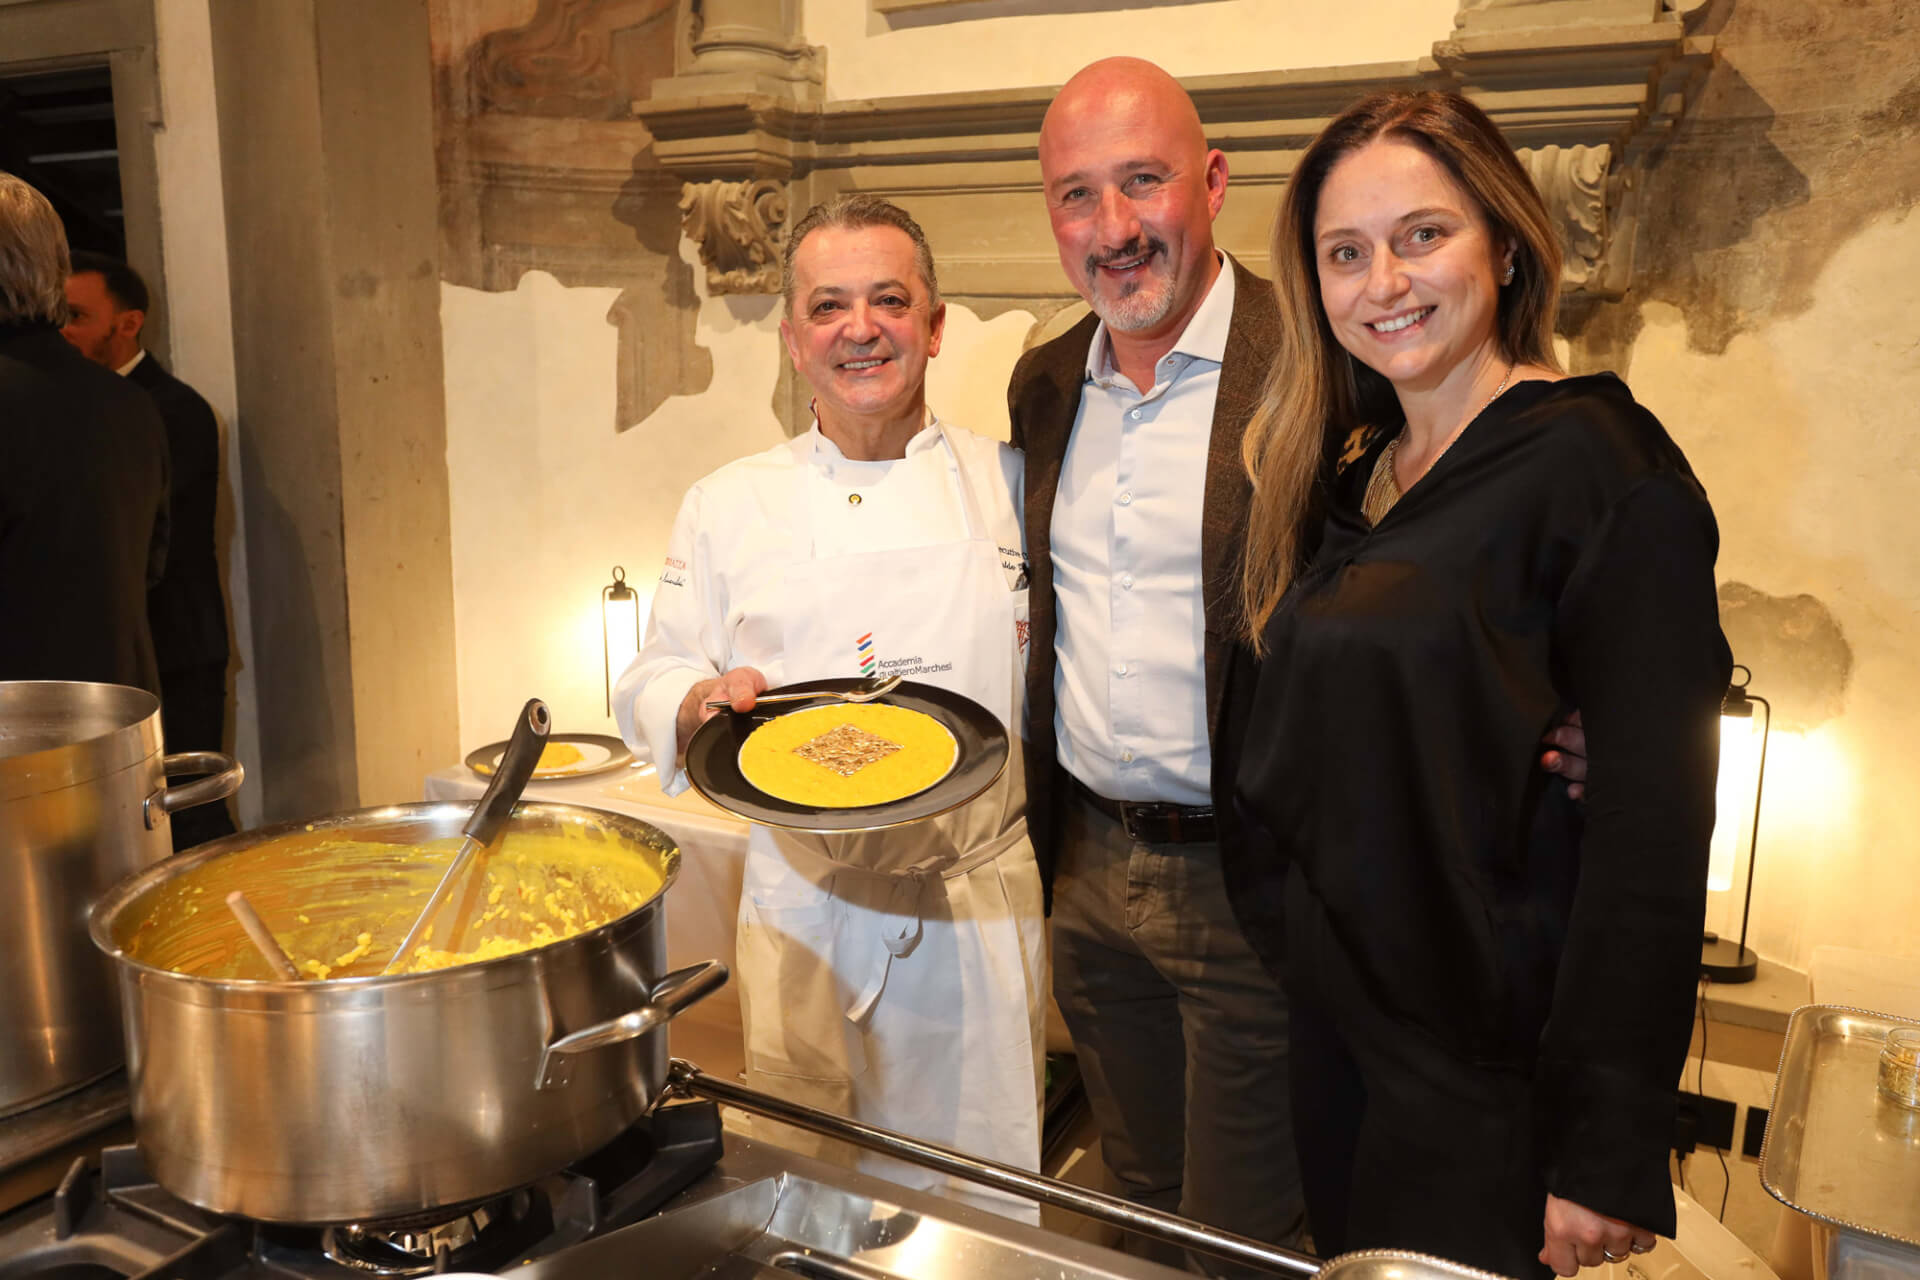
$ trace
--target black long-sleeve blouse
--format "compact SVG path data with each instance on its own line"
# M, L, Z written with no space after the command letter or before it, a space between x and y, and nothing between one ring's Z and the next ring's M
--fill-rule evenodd
M1674 1219L1665 1161L1695 991L1717 761L1718 710L1731 668L1719 625L1713 569L1718 537L1711 511L1678 446L1614 376L1598 375L1514 385L1485 410L1374 528L1358 509L1386 433L1332 484L1324 542L1266 627L1267 650L1246 716L1238 803L1265 833L1238 856L1264 863L1229 871L1237 886L1273 893L1281 860L1296 861L1354 963L1384 1008L1428 1030L1468 1060L1531 1073L1549 1190L1601 1212L1670 1234ZM1575 707L1583 713L1590 768L1585 810L1538 763L1541 735ZM1274 904L1254 902L1243 918L1277 920Z

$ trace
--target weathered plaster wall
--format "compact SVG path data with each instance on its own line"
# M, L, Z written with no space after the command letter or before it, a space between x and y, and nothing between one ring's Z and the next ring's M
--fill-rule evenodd
M1622 301L1571 305L1566 334L1571 365L1620 369L1687 447L1721 514L1724 617L1737 654L1781 713L1769 756L1751 939L1768 958L1803 967L1814 943L1837 940L1920 956L1920 934L1902 926L1920 907L1920 880L1904 867L1920 821L1903 802L1910 770L1920 583L1908 548L1920 532L1911 423L1919 326L1904 298L1920 254L1910 214L1920 187L1917 15L1894 0L1810 6L1787 0L1709 0L1696 28L1718 40L1719 59L1640 191L1635 287ZM636 121L587 122L587 107L530 92L512 111L470 100L468 167L448 179L450 124L442 121L443 217L451 279L502 295L546 288L526 272L553 268L581 334L578 412L595 419L596 442L583 453L649 496L622 516L620 549L589 548L565 575L566 610L587 608L616 560L644 583L683 485L751 439L770 438L792 403L766 301L709 299ZM1453 0L1366 0L1293 31L1260 0L1107 9L1047 0L991 0L880 17L865 0L814 0L805 7L805 38L826 48L826 94L835 100L1052 83L1101 53L1147 50L1182 75L1418 58L1452 28ZM1048 303L965 298L932 376L934 402L948 416L990 430L1003 429L999 395L1023 326ZM528 155L539 138L608 171L624 154L629 184L588 198L551 192L500 157ZM496 717L523 693L483 692L474 583L461 575L462 711ZM504 23L537 23L545 0L494 0L454 38L436 25L436 61L451 69ZM448 374L512 360L505 330L467 338L454 318L479 300L448 289ZM1278 187L1239 183L1230 240L1266 223ZM598 5L609 75L619 31L650 21L649 0ZM635 334L674 354L649 375L632 354ZM590 627L572 659L598 683L598 639ZM467 745L499 735L488 727L462 725ZM617 390L611 419L601 399L609 378ZM1738 922L1722 898L1714 922ZM609 358L601 328L621 332ZM581 714L599 707L580 686ZM552 246L584 246L570 260Z
M880 15L869 0L808 0L804 7L805 39L828 50L826 88L829 99L848 99L1058 84L1091 60L1120 53L1151 57L1176 75L1187 76L1415 60L1451 31L1458 0L1359 0L1337 5L1303 5L1297 0L1229 0L1130 7L1080 4L1067 0L986 0Z
M453 630L437 304L439 291L425 0L335 0L259 5L246 0L212 0L209 10L232 284L234 359L261 725L260 790L266 819L290 818L417 796L421 778L455 753Z
M1805 969L1813 945L1834 942L1920 958L1920 876L1912 870L1920 818L1910 801L1920 690L1920 489L1920 318L1911 299L1920 257L1920 13L1897 0L1814 6L1791 0L1722 0L1705 16L1721 57L1647 185L1634 293L1575 322L1575 364L1620 369L1688 451L1720 517L1723 616L1737 659L1753 667L1753 689L1773 700L1778 716L1767 762L1750 940L1764 956Z
M237 488L240 465L229 268L208 0L155 0L155 20L161 120L154 142L166 277L171 287L167 299L172 370L209 400L223 426L222 475L216 537L228 593L231 642L232 752L256 774L234 800L241 826L257 825L261 815L258 703L253 658L251 595L246 568L243 519Z

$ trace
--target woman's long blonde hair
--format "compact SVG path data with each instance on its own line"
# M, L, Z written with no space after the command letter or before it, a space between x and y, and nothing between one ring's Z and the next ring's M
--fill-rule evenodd
M1243 438L1243 459L1254 489L1242 586L1242 614L1250 643L1261 653L1265 626L1302 562L1311 500L1332 443L1346 440L1357 427L1397 425L1403 415L1387 379L1352 358L1337 342L1327 321L1319 290L1314 230L1320 193L1337 162L1383 136L1415 145L1435 160L1476 202L1495 246L1513 245L1514 279L1500 290L1496 325L1503 358L1558 369L1551 345L1562 258L1558 237L1539 193L1498 129L1480 109L1456 93L1378 92L1356 103L1324 129L1304 154L1291 178L1273 230L1272 259L1281 320L1280 343L1259 405Z

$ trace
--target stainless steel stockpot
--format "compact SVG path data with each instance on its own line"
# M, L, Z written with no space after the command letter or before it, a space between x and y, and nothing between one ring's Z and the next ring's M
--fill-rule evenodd
M652 899L613 922L535 950L431 972L309 982L217 980L172 973L133 960L121 949L141 920L146 897L172 878L221 856L301 832L333 833L345 839L417 844L459 834L470 806L412 803L281 825L213 842L128 879L97 905L90 920L94 943L115 958L125 1021L135 1138L150 1172L164 1189L205 1209L271 1222L313 1224L393 1219L495 1196L544 1176L604 1144L643 1114L667 1079L666 1021L726 981L726 968L712 961L672 974L665 973L665 896L677 875L679 854L671 839L644 822L602 811L548 804L518 805L506 832L584 831L659 861L663 885Z
M110 969L88 942L85 924L90 906L122 877L171 854L170 812L230 795L240 786L243 770L230 756L201 752L163 756L158 700L147 691L118 685L46 681L0 682L0 1117L37 1105L110 1072L123 1062L124 1051ZM165 777L182 773L214 773L213 777L169 790Z

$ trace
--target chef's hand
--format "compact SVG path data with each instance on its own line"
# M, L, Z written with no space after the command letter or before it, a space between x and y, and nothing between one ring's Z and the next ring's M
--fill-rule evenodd
M708 719L717 714L717 710L706 706L706 702L729 699L733 710L743 712L753 709L758 693L768 689L766 678L759 670L751 667L739 667L728 671L717 677L695 683L685 697L676 716L676 736L684 756L685 746L695 730Z
M1544 1217L1544 1245L1537 1258L1562 1277L1571 1277L1582 1267L1600 1266L1609 1261L1622 1261L1631 1254L1649 1252L1655 1245L1655 1234L1623 1221L1598 1214L1578 1204L1549 1193L1546 1198Z
M1587 774L1586 739L1579 710L1574 710L1568 718L1545 735L1542 742L1549 747L1541 757L1541 768L1567 779L1569 796L1577 800L1584 797L1584 783Z

